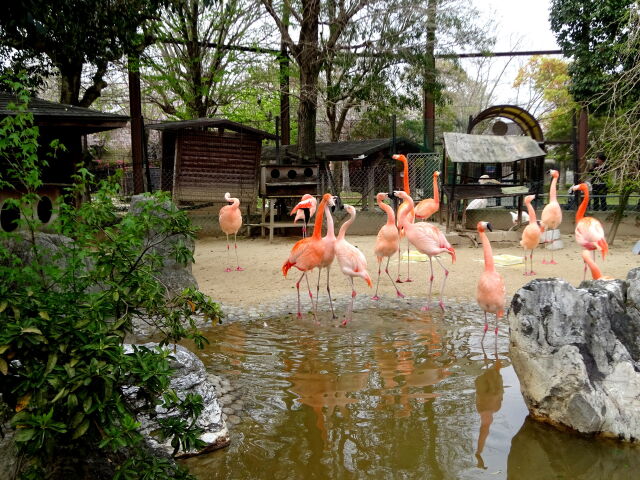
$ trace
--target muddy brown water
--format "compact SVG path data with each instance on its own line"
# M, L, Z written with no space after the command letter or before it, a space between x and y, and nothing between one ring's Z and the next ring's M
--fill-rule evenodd
M507 327L503 324L496 342L491 329L482 347L482 317L474 305L455 305L444 314L415 311L359 311L348 328L337 328L325 315L320 326L309 319L297 320L293 316L252 322L236 322L212 328L206 332L211 343L199 354L210 372L226 377L242 395L243 409L239 414L240 424L230 425L231 445L227 448L181 462L199 479L606 479L640 479L640 448L582 437L530 421L508 353Z

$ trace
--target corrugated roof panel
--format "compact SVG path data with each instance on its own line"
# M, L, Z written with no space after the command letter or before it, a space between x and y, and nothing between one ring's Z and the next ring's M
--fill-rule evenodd
M448 156L453 162L468 163L511 163L519 160L544 156L544 152L535 140L527 136L510 136L478 135L449 132L444 132L444 142Z

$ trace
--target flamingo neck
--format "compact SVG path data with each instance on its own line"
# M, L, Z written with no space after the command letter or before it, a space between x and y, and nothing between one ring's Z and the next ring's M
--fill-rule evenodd
M354 222L355 218L355 214L350 213L350 218L345 221L340 227L338 235L337 240L344 240L347 231L350 225Z
M602 273L597 264L592 260L590 252L586 252L582 254L584 262L588 265L588 266L591 272L592 277L595 281L596 280L602 277Z
M402 161L403 165L403 190L409 195L410 195L409 172L408 164L408 160L406 159Z
M401 205L398 211L398 225L406 229L411 227L408 227L413 224L410 220L411 213L414 209L414 204L413 200L409 197L409 198L405 199Z
M324 212L326 216L327 228L327 232L326 237L330 238L335 238L334 223L334 222L328 203L326 206L325 204Z
M391 206L386 204L380 200L378 198L377 202L378 206L387 214L387 225L394 225L395 223L395 216L393 210Z
M584 189L580 189L583 194L583 199L576 213L576 222L580 221L583 218L586 211L589 200L589 196L588 189L586 188Z
M489 240L485 232L481 231L479 233L483 247L484 258L485 270L486 272L495 271L495 267L492 252L492 248Z
M558 179L555 175L552 179L550 187L550 202L557 202L557 183Z
M325 207L328 201L323 198L319 206L315 220L314 225L314 230L312 236L315 240L321 240L322 224L325 211Z
M433 192L434 196L435 204L439 208L440 201L439 200L438 179L438 176L434 175L433 178Z
M531 204L531 202L529 202L526 204L528 213L530 218L529 219L529 224L535 224L537 220L536 219L536 215L535 210Z

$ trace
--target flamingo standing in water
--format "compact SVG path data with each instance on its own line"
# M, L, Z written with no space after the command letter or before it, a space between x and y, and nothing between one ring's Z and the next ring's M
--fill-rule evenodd
M282 269L283 275L286 277L289 270L294 267L303 272L296 284L297 292L298 309L297 318L302 318L299 287L303 278L306 278L309 295L312 304L314 320L317 322L317 307L313 300L313 296L310 287L307 272L316 268L321 264L324 256L325 245L321 238L322 224L323 218L327 204L333 203L333 198L330 193L324 194L319 206L319 212L317 213L314 225L314 230L312 235L296 242L292 248L287 261L283 264Z
M571 187L570 191L574 192L579 189L583 195L583 199L576 213L575 240L584 249L592 252L594 261L595 261L595 254L596 250L600 250L603 261L608 251L608 246L602 225L598 220L592 217L584 217L589 200L589 191L588 187L584 182ZM585 262L583 280L586 276L587 265Z
M524 261L525 269L524 276L537 274L533 270L532 255L533 257L533 250L538 247L542 231L541 227L537 223L535 210L530 203L535 199L535 195L530 195L525 198L524 202L527 208L530 219L529 223L522 232L522 238L520 243L524 250ZM531 270L527 272L527 250L531 251L529 257L531 266Z
M237 265L236 270L239 271L245 270L239 266L237 247L237 233L242 225L242 216L239 207L240 203L239 199L230 197L230 193L228 192L224 194L225 200L230 203L230 205L226 205L221 208L219 212L219 223L221 228L227 237L227 267L225 268L225 272L231 272L229 251L230 247L229 242L229 235L234 234L234 249L235 249Z
M440 204L438 186L438 178L441 172L437 171L433 173L433 190L434 198L428 198L421 201L416 204L415 209L415 217L418 219L425 220L435 213L439 210Z
M301 220L302 220L302 228L303 238L307 237L307 226L311 217L313 217L317 208L317 199L312 195L306 194L302 196L301 200L292 210L290 214L292 216L295 212L295 217L293 221L294 224Z
M409 241L419 251L424 254L428 255L431 269L431 274L429 282L428 303L421 310L430 310L432 287L434 277L433 272L432 258L434 257L443 269L445 274L441 287L439 305L443 311L445 307L443 300L445 283L449 273L440 260L438 255L444 253L451 255L453 263L456 260L455 251L446 239L443 233L434 225L428 222L412 223L409 214L405 213L398 216L399 223L404 229ZM402 191L395 191L393 194L408 202L411 211L414 207L414 203L411 197Z
M492 313L496 315L496 320L495 333L497 337L499 321L504 312L506 290L502 276L496 271L493 258L490 242L485 232L487 230L492 231L490 223L481 221L477 225L477 230L483 246L484 260L485 269L481 275L477 285L476 294L476 299L479 305L484 312L485 321L483 337L484 338L488 329L487 313Z
M548 203L544 208L541 214L541 224L547 236L550 235L552 230L556 230L562 222L562 211L557 199L557 183L559 175L558 171L552 169L548 172L552 177L549 193L550 198ZM543 264L558 264L554 259L554 251L551 249L551 261L547 262L545 257L542 261ZM553 240L546 239L544 243L552 243Z
M396 154L391 157L403 164L403 191L408 195L410 195L410 188L409 175L408 160L405 155L400 154ZM404 202L398 207L397 218L399 219L403 210L405 210L410 217L411 222L413 222L415 217L415 213L414 209L408 210L408 204ZM407 277L403 282L413 282L410 278L410 243L407 241ZM400 277L401 255L400 248L398 251L399 258L398 263L398 273L396 281L398 283L402 283ZM402 227L399 223L398 226L401 240L404 236L404 232Z
M360 277L364 279L371 288L372 282L367 270L367 262L363 253L356 247L351 244L345 239L346 231L356 218L356 212L354 207L350 205L345 205L345 208L350 216L350 218L344 222L340 228L335 244L335 255L340 265L341 271L348 277L352 287L350 307L341 325L345 327L352 318L354 299L356 295L353 278Z
M389 197L387 193L378 193L376 197L378 206L387 214L387 223L381 227L377 235L374 250L378 264L378 276L376 284L376 290L375 294L371 299L379 301L378 290L381 273L381 264L384 257L387 257L385 272L391 281L397 293L397 297L404 298L404 296L398 289L389 273L388 267L391 258L399 249L399 232L395 222L395 216L392 207L384 203L384 200Z

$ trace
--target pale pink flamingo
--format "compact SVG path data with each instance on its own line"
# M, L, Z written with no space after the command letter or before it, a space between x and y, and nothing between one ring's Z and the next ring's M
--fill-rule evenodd
M237 247L237 233L242 225L242 216L239 207L240 203L239 199L230 197L230 193L228 192L224 194L225 200L231 204L222 207L219 212L219 223L221 228L227 237L227 267L225 268L225 272L231 272L229 251L230 247L229 242L229 235L234 234L234 249L235 249L237 265L236 270L239 271L245 270L239 266Z
M533 270L532 262L533 250L538 247L542 230L536 219L536 214L531 202L535 199L535 195L530 195L525 198L524 202L527 208L530 219L528 224L523 231L520 243L524 250L524 260L525 270L524 275L527 276L536 274ZM531 251L530 252L529 258L531 266L531 270L527 272L527 250Z
M298 318L302 318L299 287L302 279L306 277L307 285L309 294L312 304L314 318L317 323L317 308L313 301L313 297L306 273L319 266L323 260L325 245L321 237L322 223L326 205L333 199L332 195L328 193L323 195L315 221L313 234L309 237L300 240L294 244L287 260L282 267L283 275L286 277L289 270L294 267L303 272L296 284L298 299Z
M448 241L443 233L433 224L426 222L412 223L410 220L410 215L403 213L398 219L409 241L418 251L429 256L431 274L429 281L428 304L421 308L429 311L431 302L432 286L434 277L433 273L432 258L434 257L443 269L445 274L441 286L439 306L444 310L444 289L449 272L443 265L438 256L443 253L451 255L453 263L456 260L455 251ZM414 203L409 195L402 191L395 191L394 195L398 196L409 203L409 207L412 211L414 207Z
M541 214L541 225L546 233L551 236L551 230L556 230L562 222L562 211L557 199L557 183L559 175L559 171L551 169L548 173L552 175L552 179L549 192L549 202L544 208ZM554 251L551 249L551 261L547 262L545 257L542 261L543 264L558 264L554 259ZM550 242L550 240L546 239L545 244Z
M579 189L583 195L582 201L576 213L575 241L584 249L591 251L595 261L595 254L596 250L600 250L603 261L608 251L608 246L602 225L598 220L592 217L584 217L589 200L589 191L588 187L584 182L571 187L570 191L574 192ZM586 276L587 265L585 262L583 280Z
M410 188L409 175L408 160L405 155L400 154L396 154L391 157L403 164L403 191L409 195L411 194ZM415 218L415 212L413 209L409 210L406 202L404 202L398 207L397 218L399 219L403 210L405 210L410 217L411 222L413 222ZM407 241L407 277L404 282L413 282L410 276L410 243ZM396 281L398 284L403 282L400 277L401 255L400 248L398 251L399 258L398 263L398 273ZM400 241L404 236L404 231L399 223L398 227L400 235Z
M606 280L613 280L614 278L610 276L603 276L600 269L595 262L591 257L592 256L591 252L587 250L582 250L582 256L583 260L590 270L593 280L599 280L597 279Z
M479 306L484 312L485 321L483 339L488 329L487 313L492 313L496 315L496 320L495 333L497 336L499 320L504 313L505 299L506 292L503 277L496 271L495 267L490 242L486 234L486 230L493 231L489 222L479 222L477 225L477 230L483 246L484 260L484 270L479 279L476 291L476 299Z
M335 257L335 248L336 238L334 230L334 222L332 214L329 208L335 206L336 197L332 197L326 205L324 214L326 219L327 229L326 236L322 237L322 241L325 247L322 261L319 266L316 295L316 302L318 302L319 296L319 288L320 284L321 270L325 267L327 274L327 291L329 298L330 307L333 319L337 318L334 311L330 288L330 269Z
M295 205L290 214L292 216L295 212L295 217L293 221L294 224L301 220L302 220L302 228L303 238L307 237L307 226L311 217L313 217L317 208L317 199L312 195L306 194L302 196L300 203Z
M374 250L378 264L378 276L376 284L376 290L375 294L371 299L379 301L378 290L381 273L381 264L384 257L387 257L385 272L396 290L397 297L404 298L404 296L398 289L389 273L388 267L390 259L399 249L399 232L395 222L395 216L392 207L384 203L384 200L389 197L387 193L378 193L376 197L378 206L387 214L387 223L381 227L377 235Z
M434 197L430 198L424 199L417 203L415 207L415 215L416 219L426 220L428 218L439 210L440 204L439 194L438 187L438 178L441 172L437 171L433 173L433 189Z
M360 277L364 279L371 288L372 282L367 270L367 262L364 254L356 247L351 244L345 239L346 231L356 218L356 211L354 207L350 205L345 205L346 210L351 217L341 225L335 244L335 254L341 269L342 273L348 277L352 287L351 298L351 302L346 316L341 325L345 327L352 318L354 299L356 295L353 278Z

